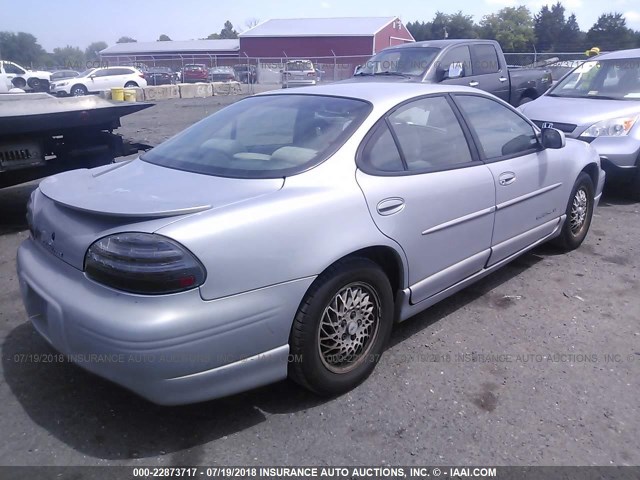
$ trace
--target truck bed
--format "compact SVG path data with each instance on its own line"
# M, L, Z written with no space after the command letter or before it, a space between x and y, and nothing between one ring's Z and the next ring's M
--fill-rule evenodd
M6 94L0 95L0 137L46 132L52 134L79 128L89 128L97 130L111 130L120 126L120 117L151 107L152 103L134 103L114 102L95 96L57 98L45 93L29 94Z

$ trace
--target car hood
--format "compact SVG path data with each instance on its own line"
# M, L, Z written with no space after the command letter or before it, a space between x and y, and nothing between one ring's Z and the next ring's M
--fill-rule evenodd
M630 100L605 100L584 98L565 98L545 95L519 108L526 116L535 121L558 123L564 123L579 126L573 133L577 135L598 121L607 119L640 114L640 101Z
M159 166L138 159L90 170L84 169L72 171L53 176L41 182L40 189L43 194L55 202L71 209L103 216L146 218L168 217L194 213L235 203L279 190L283 184L283 179L268 179L250 180L227 178L186 172Z

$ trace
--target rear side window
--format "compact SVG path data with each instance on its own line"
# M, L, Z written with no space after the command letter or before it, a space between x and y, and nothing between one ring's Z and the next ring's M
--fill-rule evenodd
M479 75L496 73L500 70L500 66L497 53L495 47L490 44L478 44L472 46L473 52L473 70L475 75Z
M467 142L461 127L447 100L443 97L430 97L414 101L403 106L390 116L389 120L398 140L399 145L409 170L443 169L453 167L471 162L472 158Z
M363 170L371 174L394 172L424 172L450 169L470 165L473 160L466 137L458 120L446 98L441 96L423 98L407 103L398 108L381 121L372 135L367 139L358 161Z
M537 136L533 127L519 115L503 105L491 99L472 95L455 95L456 102L467 118L470 128L475 132L486 159L490 160L502 157L528 153L538 148Z
M366 170L370 170L382 172L401 172L405 170L404 166L395 142L386 122L381 122L372 136L363 149L361 158Z

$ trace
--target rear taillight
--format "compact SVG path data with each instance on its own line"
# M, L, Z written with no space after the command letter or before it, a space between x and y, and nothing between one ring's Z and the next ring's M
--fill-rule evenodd
M308 75L306 76L310 77L314 77L317 75L313 72L311 72L306 74Z
M187 290L200 286L206 278L205 269L196 257L178 243L166 237L155 234L131 232L111 235L103 238L92 244L86 253L84 269L88 277L98 282L116 289L141 294L169 294Z
M145 74L138 74L139 77L144 78L145 78L144 75Z

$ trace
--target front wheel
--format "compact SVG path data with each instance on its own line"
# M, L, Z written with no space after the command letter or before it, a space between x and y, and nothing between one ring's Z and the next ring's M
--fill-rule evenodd
M138 84L135 82L130 81L132 82L128 82L125 84L125 88L134 88L138 87Z
M87 94L88 92L87 88L82 85L76 85L71 88L70 93L71 96L82 96Z
M554 241L555 245L566 251L574 250L580 246L585 239L591 223L594 207L594 189L592 180L585 172L581 172L577 179L572 191L566 210L566 220L561 233Z
M289 375L295 382L320 395L334 395L350 390L366 379L373 370L381 355L391 332L393 320L393 295L389 281L383 270L369 259L354 257L340 261L317 278L303 300L294 321L289 341L291 352Z

